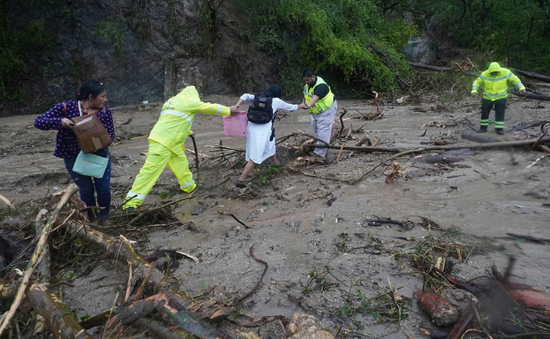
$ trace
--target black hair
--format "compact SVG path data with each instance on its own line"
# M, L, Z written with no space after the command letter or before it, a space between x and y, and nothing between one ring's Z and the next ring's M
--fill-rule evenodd
M315 72L310 69L311 68L308 68L304 69L302 73L303 75L303 77L311 77L315 75Z
M99 82L95 80L90 80L85 83L82 86L76 96L76 100L83 100L83 101L88 99L90 94L94 99L103 92L105 91L105 89L104 84Z
M280 86L276 84L273 84L269 86L265 94L267 96L273 98L279 98L282 96L282 92Z

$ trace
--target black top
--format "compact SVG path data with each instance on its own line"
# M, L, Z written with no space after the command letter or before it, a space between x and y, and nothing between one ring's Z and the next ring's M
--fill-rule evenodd
M323 99L329 92L329 88L327 84L319 84L316 88L315 86L314 92L313 94L318 96L320 98L318 99ZM308 88L314 87L318 80L318 77L316 77L316 83L311 86L308 85Z

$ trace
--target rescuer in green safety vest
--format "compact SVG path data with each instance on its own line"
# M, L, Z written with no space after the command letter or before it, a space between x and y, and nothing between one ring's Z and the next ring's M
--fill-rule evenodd
M496 62L492 62L487 70L483 72L474 82L471 94L477 97L479 87L483 85L484 89L482 104L482 111L479 133L483 133L487 132L489 121L489 115L494 104L495 114L495 130L497 134L504 135L504 120L506 105L506 99L508 96L508 82L511 82L518 89L521 94L525 94L525 88L518 77L508 69L502 67Z
M314 72L310 69L303 70L303 79L305 83L303 92L305 105L304 109L308 109L311 116L311 124L313 131L315 137L329 144L332 130L332 126L337 109L337 103L331 90L327 83L320 77L316 76ZM314 153L319 156L324 158L327 152L327 148L322 148L316 147ZM318 145L323 143L317 141Z

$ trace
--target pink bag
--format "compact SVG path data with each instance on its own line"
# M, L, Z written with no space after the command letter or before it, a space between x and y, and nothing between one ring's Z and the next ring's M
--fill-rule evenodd
M226 136L247 137L247 116L246 111L240 111L240 114L233 116L223 116L224 134Z

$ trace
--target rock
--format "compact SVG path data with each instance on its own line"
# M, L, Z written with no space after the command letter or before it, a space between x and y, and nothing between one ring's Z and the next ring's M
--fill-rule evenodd
M290 323L287 327L287 331L291 337L289 338L300 339L334 339L334 336L327 331L322 330L323 326L321 322L314 317L310 315L297 313L293 315Z
M459 312L462 313L468 308L469 304L473 301L477 301L477 298L472 294L468 292L463 290L453 289L448 289L443 292L443 297L456 307Z
M417 303L420 309L429 316L434 323L439 326L448 326L456 324L459 319L459 313L456 307L447 300L435 293L430 291L417 290L413 293L413 297L417 299Z

